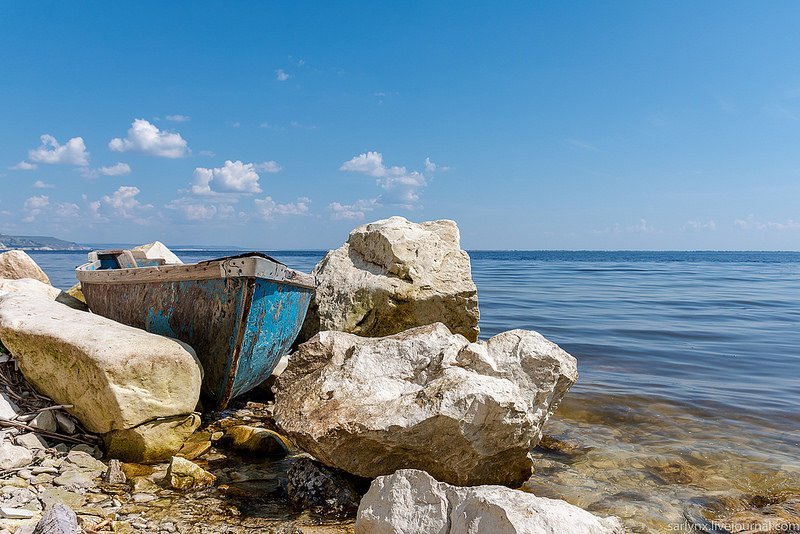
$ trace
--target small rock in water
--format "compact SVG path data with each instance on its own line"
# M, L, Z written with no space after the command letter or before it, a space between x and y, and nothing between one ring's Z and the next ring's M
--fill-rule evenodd
M215 476L187 459L178 457L172 457L165 479L173 488L182 490L195 488L199 488L213 485L216 479Z
M185 442L200 425L200 419L197 414L191 413L144 423L133 428L111 431L104 436L108 456L128 462L145 463L157 463L167 460L180 451Z
M144 503L152 501L158 498L157 496L149 493L136 493L132 495L133 501L137 503Z
M235 450L274 457L282 457L288 455L288 449L284 438L278 434L267 429L254 427L246 425L237 425L227 430L221 442L223 446L227 446Z
M127 478L121 467L119 460L111 459L107 469L103 475L104 482L111 484L122 484L126 483Z
M309 510L319 515L323 515L335 518L342 518L353 515L357 509L362 495L366 488L366 481L328 467L308 457L299 457L291 466L288 471L287 493L294 506L299 510Z
M190 436L183 445L180 450L176 455L192 460L208 452L211 448L211 443L208 433L197 433Z

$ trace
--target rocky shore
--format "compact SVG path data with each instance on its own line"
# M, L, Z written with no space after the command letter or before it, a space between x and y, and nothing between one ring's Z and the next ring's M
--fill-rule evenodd
M395 217L355 228L342 248L329 252L313 271L318 288L297 345L269 381L222 412L203 412L200 393L203 371L192 346L126 326L92 313L80 299L79 287L65 293L51 287L45 274L23 251L0 253L0 444L0 532L424 532L571 532L601 533L624 532L618 518L601 518L561 500L541 498L519 489L533 475L531 451L540 441L543 427L578 377L576 359L534 331L512 330L478 342L478 297L467 253L461 249L458 228L451 220L416 223ZM180 261L159 243L143 247L170 262Z

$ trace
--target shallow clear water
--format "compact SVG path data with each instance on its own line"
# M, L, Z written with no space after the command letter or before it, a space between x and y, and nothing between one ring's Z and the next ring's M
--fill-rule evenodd
M536 450L536 474L526 486L539 495L563 498L599 513L621 515L634 531L673 531L694 511L722 522L728 511L755 495L783 502L800 494L800 277L800 253L628 252L480 252L471 252L473 275L479 289L482 338L513 328L535 329L578 358L580 379L544 432L561 440L559 446ZM84 261L85 253L30 252L59 288L74 285L73 268ZM278 252L270 254L294 268L309 271L324 252ZM221 256L226 252L180 253L186 262Z

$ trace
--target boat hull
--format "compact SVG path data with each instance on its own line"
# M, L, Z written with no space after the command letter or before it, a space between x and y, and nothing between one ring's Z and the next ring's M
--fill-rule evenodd
M282 356L288 353L302 325L313 292L310 288L262 278L242 276L238 277L210 279L96 283L86 279L82 280L82 289L90 309L94 312L122 323L183 341L193 347L204 368L203 393L218 408L224 408L232 398L253 388L268 378Z

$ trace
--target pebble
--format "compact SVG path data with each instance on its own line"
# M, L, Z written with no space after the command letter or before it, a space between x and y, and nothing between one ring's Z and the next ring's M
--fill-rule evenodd
M0 513L4 518L15 519L28 519L34 517L34 512L26 509L22 509L5 507L0 507Z
M46 410L41 412L31 421L30 426L49 432L56 432L58 429L58 423L55 414L50 410Z
M33 475L46 474L58 474L58 469L54 467L46 466L35 466L31 468L31 472Z
M144 503L152 501L158 498L157 496L147 493L135 493L132 497L133 501L137 503Z
M30 450L41 449L47 449L48 446L45 440L36 434L31 432L32 433L25 433L18 436L15 439L18 445L23 446Z
M54 483L59 486L63 486L73 488L88 488L95 485L93 478L90 474L77 470L70 469L66 470L60 475L54 479Z

